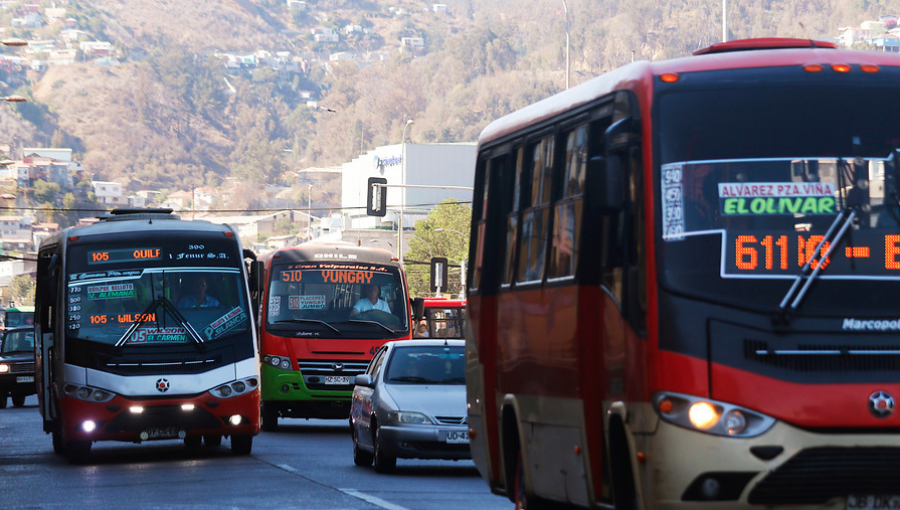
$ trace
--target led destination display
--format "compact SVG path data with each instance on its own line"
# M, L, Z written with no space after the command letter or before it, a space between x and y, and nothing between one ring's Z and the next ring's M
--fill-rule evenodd
M725 235L725 244L723 248L723 277L745 276L765 278L778 277L796 277L802 267L813 254L824 236L792 231L728 231ZM820 278L844 277L882 279L900 279L900 235L888 235L874 231L861 231L852 233L852 247L847 236L824 262ZM813 269L817 267L823 254L828 251L830 244L826 242L819 257L810 264Z

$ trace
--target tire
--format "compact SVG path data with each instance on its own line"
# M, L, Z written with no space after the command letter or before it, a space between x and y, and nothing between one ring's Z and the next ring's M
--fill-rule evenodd
M250 455L252 448L253 435L248 434L231 435L231 447L233 455L243 456Z
M70 464L86 464L90 459L91 441L72 441L65 444L65 455Z
M212 447L217 447L221 445L222 441L222 436L217 434L212 434L203 436L203 441L207 446Z
M52 432L52 442L54 453L58 455L65 455L65 444L62 438L61 432L57 430L58 426L55 426Z
M356 466L367 467L372 465L374 458L372 453L360 449L358 442L358 434L355 427L352 427L353 457L353 461Z
M380 428L376 426L374 437L374 452L373 459L375 471L378 473L390 473L396 468L396 456L392 455L385 451L380 432Z
M201 447L202 443L202 436L188 436L184 438L184 443L187 448L192 449L196 449Z
M0 409L3 409L7 407L7 397L8 395L6 391L0 391Z
M14 407L24 407L26 398L26 396L21 394L12 394L11 397L12 403Z
M264 402L261 409L261 430L268 432L273 432L277 431L278 425L278 416L279 414L276 408L269 404L268 405Z

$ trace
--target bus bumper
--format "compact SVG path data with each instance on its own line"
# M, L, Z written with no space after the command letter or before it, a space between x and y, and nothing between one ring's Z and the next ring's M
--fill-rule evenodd
M860 501L893 494L897 496L895 504L900 503L900 441L895 434L865 434L815 433L779 421L767 432L757 437L742 439L717 436L694 431L661 421L655 432L648 435L634 434L635 452L646 452L645 463L637 463L636 471L644 491L640 498L645 509L681 509L712 508L725 510L758 508L799 510L806 509L895 508L891 506L858 506ZM858 499L848 506L848 497L852 495Z
M220 399L206 393L196 396L178 398L145 400L118 396L107 402L100 403L83 401L66 395L60 401L62 416L62 433L64 441L105 441L109 440L135 442L161 439L179 439L190 436L211 435L229 436L233 435L258 434L260 425L259 414L259 389L235 397Z
M304 382L302 373L298 371L286 371L273 368L263 364L261 368L261 382L262 398L265 408L277 411L280 417L297 418L349 419L352 390L352 386L342 386L336 390L310 390Z

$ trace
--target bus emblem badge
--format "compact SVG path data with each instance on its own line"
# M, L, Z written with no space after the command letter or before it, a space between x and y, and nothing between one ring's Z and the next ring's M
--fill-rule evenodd
M882 391L877 391L869 396L868 407L870 412L877 418L885 418L891 415L894 410L894 400L892 396L886 392Z
M344 369L344 365L342 363L336 362L337 363L333 363L332 367L334 371L340 372L341 371Z
M164 393L165 392L169 389L169 383L167 379L163 378L157 380L156 385L157 390Z

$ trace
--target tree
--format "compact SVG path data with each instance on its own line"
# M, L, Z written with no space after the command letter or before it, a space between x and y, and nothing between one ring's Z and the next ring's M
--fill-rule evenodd
M468 256L469 242L468 236L471 220L471 207L460 203L454 199L446 199L435 207L426 218L415 224L415 237L410 237L407 242L409 248L404 257L407 262L406 272L410 288L410 296L414 297L430 295L430 270L428 265L414 264L409 261L429 262L432 255L436 257L446 257L452 266L461 266ZM444 293L454 295L460 294L463 290L460 267L451 267L448 286Z
M41 180L36 180L34 184L33 196L36 201L43 203L53 203L58 196L61 190L60 185L54 182L48 182Z
M34 301L34 297L35 283L29 275L20 275L12 278L9 288L9 295L12 302L18 306L32 305Z

